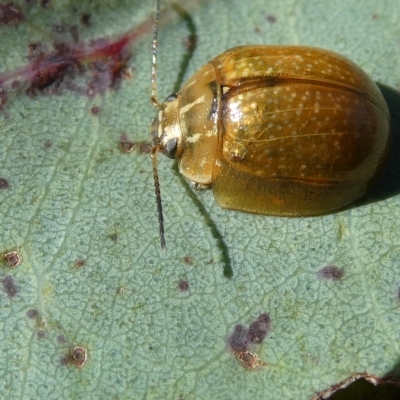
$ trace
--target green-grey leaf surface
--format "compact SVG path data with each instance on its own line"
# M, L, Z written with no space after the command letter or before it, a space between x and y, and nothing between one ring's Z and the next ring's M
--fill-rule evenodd
M0 273L3 284L0 296L0 392L6 399L306 399L355 373L365 372L380 377L396 371L400 356L399 264L400 210L398 154L393 157L386 180L373 194L347 210L321 217L292 219L251 215L223 210L216 205L211 191L192 192L169 159L158 157L166 230L167 252L160 249L150 156L139 152L122 153L117 146L123 133L136 142L149 140L149 125L156 112L150 104L151 29L147 29L130 42L132 78L121 81L119 87L93 96L66 90L59 94L39 93L34 97L26 96L24 86L8 86L8 100L0 114L0 177L8 180L9 188L0 190L0 254L15 249L22 254L23 264L13 269L2 263ZM391 0L309 0L199 1L191 0L180 5L191 16L198 43L184 71L185 79L221 51L239 44L300 44L324 47L350 57L383 86L393 115L394 151L399 150L400 26L400 2ZM53 1L47 8L33 2L20 1L25 20L13 26L0 25L0 76L19 71L28 65L28 44L72 40L68 29L76 24L81 42L102 38L114 39L152 19L153 1ZM161 100L173 91L186 50L184 39L190 35L190 24L170 9L160 27L158 75L158 92ZM254 351L267 365L254 371L245 369L228 349L227 339L236 324L249 324L265 311L272 319L271 333ZM89 359L82 369L62 362L72 347L78 345L86 347ZM338 265L345 275L338 281L320 279L317 272L325 265ZM5 276L12 276L18 293L12 298L3 287ZM89 27L80 22L81 13L91 14ZM189 282L189 291L179 291L179 281ZM38 318L28 318L28 310L38 310ZM223 275L230 267L234 274L230 280ZM65 33L53 26L67 26Z

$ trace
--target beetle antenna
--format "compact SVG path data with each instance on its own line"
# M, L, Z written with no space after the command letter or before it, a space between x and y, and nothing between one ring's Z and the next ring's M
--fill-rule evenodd
M160 242L162 250L166 250L166 246L164 232L164 222L162 206L161 195L158 172L157 169L157 154L159 150L159 140L155 136L154 140L154 144L151 151L152 166L155 191L157 207L159 227L159 232ZM157 52L158 32L160 13L160 0L156 0L156 5L154 17L152 49L151 83L151 101L154 106L161 109L162 105L158 101L156 95L156 70Z
M151 78L151 101L154 106L161 108L161 104L158 101L156 95L156 73L157 53L158 33L160 13L160 0L156 0L156 7L154 17L153 33L152 48L152 55Z
M159 178L157 168L157 161L156 157L159 149L157 145L152 147L151 158L152 160L153 174L155 191L157 207L159 227L160 242L162 250L166 250L166 246L164 232L164 223L162 206L160 189Z

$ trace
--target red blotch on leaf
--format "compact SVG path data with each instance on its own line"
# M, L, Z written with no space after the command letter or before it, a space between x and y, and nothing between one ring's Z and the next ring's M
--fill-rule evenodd
M14 26L18 25L20 23L25 20L25 17L20 7L17 5L11 2L4 4L0 4L0 22L7 25Z

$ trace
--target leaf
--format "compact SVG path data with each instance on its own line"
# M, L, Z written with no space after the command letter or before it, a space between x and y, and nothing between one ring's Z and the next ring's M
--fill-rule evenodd
M19 2L19 7L1 6L0 31L1 88L0 143L1 212L0 253L16 251L23 262L13 268L4 260L0 270L3 290L0 299L2 365L0 391L5 398L42 398L255 399L305 399L361 371L377 377L398 373L399 351L399 173L400 78L396 68L400 63L400 4L390 1L286 1L220 2L192 0L174 8L165 3L160 29L158 68L158 96L162 99L206 62L228 48L240 44L301 44L323 47L347 55L381 84L392 113L394 155L384 182L369 196L349 209L323 217L291 219L250 215L219 209L210 191L193 192L170 161L160 156L158 162L166 228L167 252L160 250L150 155L135 150L126 154L119 149L120 142L149 142L149 125L156 112L150 104L151 28L153 7L145 1L62 2ZM242 326L242 336L231 342L236 326ZM250 360L259 362L253 371L242 367ZM77 346L80 353L80 364L71 354ZM244 350L231 347L239 342Z

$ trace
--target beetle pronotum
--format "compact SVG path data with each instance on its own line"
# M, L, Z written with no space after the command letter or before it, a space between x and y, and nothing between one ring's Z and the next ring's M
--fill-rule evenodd
M286 216L307 216L328 213L344 207L364 195L380 175L387 158L389 138L389 112L381 92L364 71L351 61L333 52L317 48L297 46L244 46L232 48L213 59L190 78L177 94L170 95L161 105L156 98L156 58L160 0L157 0L153 33L152 60L152 101L159 111L152 125L153 146L152 159L160 229L161 248L165 248L162 208L156 162L156 155L159 150L170 158L179 159L179 171L196 185L212 187L218 206L251 213Z

